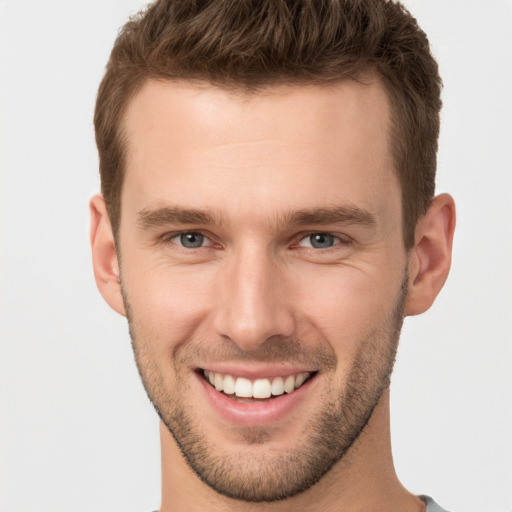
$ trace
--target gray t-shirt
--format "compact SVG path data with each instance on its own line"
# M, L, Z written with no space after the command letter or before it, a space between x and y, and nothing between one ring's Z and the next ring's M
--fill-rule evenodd
M419 496L420 499L426 503L426 508L425 512L449 512L444 509L440 507L437 503L435 503L433 499L427 496ZM154 511L157 512L159 511Z
M435 503L433 499L427 496L419 496L426 504L426 508L425 512L447 512L446 510L441 507L436 503Z

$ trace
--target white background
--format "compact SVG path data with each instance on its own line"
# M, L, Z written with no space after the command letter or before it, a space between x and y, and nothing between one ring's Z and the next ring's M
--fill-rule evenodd
M142 3L134 0L0 0L0 166L1 271L0 420L0 508L1 512L118 511L150 512L159 505L160 483L158 421L143 391L133 362L125 320L108 309L94 286L88 243L88 198L99 189L92 122L95 93L118 28ZM413 492L430 494L451 512L510 512L512 508L512 156L512 0L408 0L407 4L429 36L445 82L443 124L440 146L438 191L451 191L459 207L452 274L434 308L423 316L406 320L392 388L392 424L395 461L400 479Z

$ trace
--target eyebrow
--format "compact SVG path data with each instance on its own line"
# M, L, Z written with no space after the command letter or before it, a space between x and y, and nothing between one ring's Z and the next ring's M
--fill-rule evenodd
M331 208L319 208L302 210L296 211L286 215L285 220L287 224L294 225L323 224L355 224L370 227L376 226L376 217L373 213L361 208L353 206L340 206Z
M211 213L204 210L175 207L162 207L154 209L144 208L137 213L137 220L139 225L143 228L151 228L158 227L170 224L189 224L212 225L222 225L227 224L221 215Z
M339 206L331 208L315 208L288 212L278 215L272 222L276 229L280 226L314 225L353 224L371 227L376 226L376 216L367 210L353 206ZM144 208L137 213L138 224L143 228L153 228L173 224L213 226L214 225L224 226L228 224L224 216L218 213L199 209L193 209L178 207L161 207L156 209Z

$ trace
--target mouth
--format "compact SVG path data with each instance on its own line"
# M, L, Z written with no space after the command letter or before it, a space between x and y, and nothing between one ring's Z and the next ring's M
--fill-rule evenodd
M271 367L244 367L217 365L216 368L196 368L195 373L202 392L197 396L206 399L207 409L213 414L212 418L222 418L223 425L243 427L272 426L289 424L296 427L308 413L314 400L315 390L321 382L318 371L306 371L300 368L290 369ZM214 425L217 420L212 420L209 425Z
M317 372L303 372L287 375L271 377L265 377L253 379L201 369L199 372L207 383L216 390L232 400L240 402L257 402L270 400L286 394L290 394L300 388L314 376Z

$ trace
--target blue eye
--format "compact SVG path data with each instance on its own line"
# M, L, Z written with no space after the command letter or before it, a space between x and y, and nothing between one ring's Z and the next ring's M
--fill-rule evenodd
M183 246L183 247L193 249L202 247L207 245L208 239L203 235L199 233L191 232L186 232L175 236L171 239L176 243Z
M314 234L309 236L310 242L312 247L317 248L324 248L333 247L335 239L332 235L324 234L318 233L320 234Z
M306 247L311 247L317 249L324 249L329 248L340 242L340 238L326 233L314 233L304 238L300 241L299 246Z

